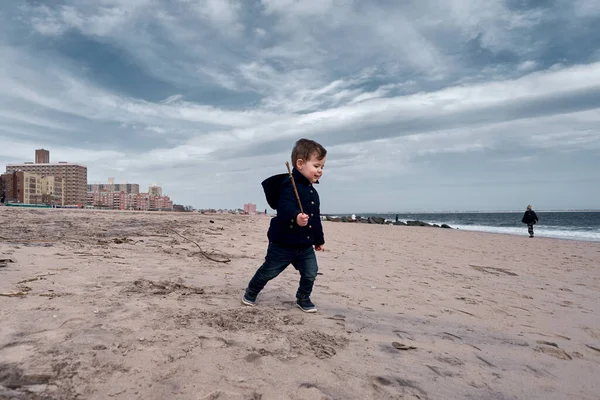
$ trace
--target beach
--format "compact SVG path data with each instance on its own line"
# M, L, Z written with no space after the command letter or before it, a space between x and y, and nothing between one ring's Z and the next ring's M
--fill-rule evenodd
M306 315L294 305L299 274L291 266L263 289L254 308L239 303L246 285L265 257L269 218L263 215L245 215L46 209L19 209L0 207L0 330L0 399L493 399L598 399L600 392L600 243L528 237L524 227L522 236L422 227L323 222L326 251L317 253L320 268L312 298L320 312Z

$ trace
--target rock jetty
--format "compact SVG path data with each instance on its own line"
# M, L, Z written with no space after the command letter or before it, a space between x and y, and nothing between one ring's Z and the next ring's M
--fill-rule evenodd
M446 224L430 224L422 221L414 220L410 220L405 223L401 221L396 222L388 221L381 217L363 217L357 216L354 218L347 216L335 217L329 216L325 216L325 220L333 222L354 223L380 224L395 225L411 226L430 227L434 227L448 229L453 229L452 227Z

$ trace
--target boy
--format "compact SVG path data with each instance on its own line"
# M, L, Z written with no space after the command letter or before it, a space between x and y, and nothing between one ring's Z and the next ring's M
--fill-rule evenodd
M276 277L291 264L300 272L299 287L296 294L297 305L302 311L312 313L318 310L311 301L310 297L318 270L318 266L315 251L323 251L324 237L320 216L320 205L318 193L312 184L318 183L323 173L327 152L325 148L316 142L308 139L300 139L296 143L291 156L293 169L292 173L304 213L300 209L289 174L281 174L270 177L262 183L269 206L277 210L277 215L271 220L268 235L269 243L265 261L250 281L242 299L243 305L254 306L258 294L270 280Z

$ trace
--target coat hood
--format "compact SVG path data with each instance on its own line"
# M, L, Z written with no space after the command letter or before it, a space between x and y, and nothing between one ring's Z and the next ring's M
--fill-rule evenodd
M277 209L278 201L280 196L281 188L282 184L287 180L289 181L290 178L288 173L282 173L270 177L264 180L261 184L265 193L266 199L270 207L276 210ZM291 171L293 176L296 184L301 183L310 184L308 180L297 170L295 168ZM318 181L315 183L319 183Z
M289 179L289 174L285 173L281 174L275 175L264 180L261 184L263 188L266 198L267 202L272 209L277 209L278 202L280 195L281 190L281 186L286 179Z

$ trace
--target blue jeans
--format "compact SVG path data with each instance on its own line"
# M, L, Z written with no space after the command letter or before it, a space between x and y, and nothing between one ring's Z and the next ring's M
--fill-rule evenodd
M315 252L312 246L298 248L279 245L271 242L268 247L267 253L265 261L255 274L248 284L247 293L255 298L269 281L276 277L282 272L291 264L299 271L300 275L299 287L295 297L300 298L306 298L310 296L318 270L318 266Z

